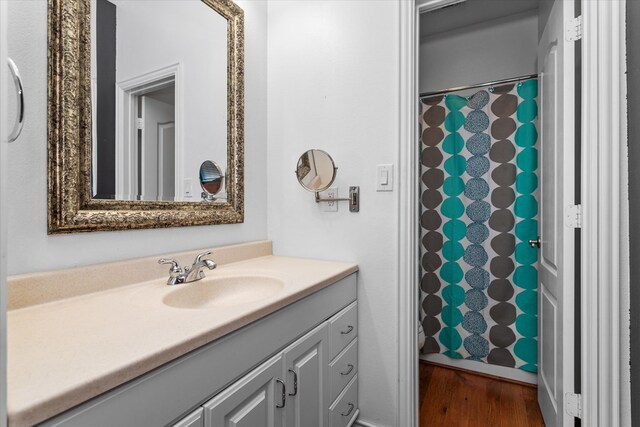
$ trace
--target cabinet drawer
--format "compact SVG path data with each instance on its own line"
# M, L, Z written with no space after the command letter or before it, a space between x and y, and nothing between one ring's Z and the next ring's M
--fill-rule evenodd
M329 332L329 348L330 354L329 359L332 360L357 336L358 329L357 324L357 302L354 302L329 320L330 325Z
M350 425L357 413L358 395L358 377L357 373L333 404L329 409L329 427L345 427Z
M173 427L204 427L204 411L202 406L195 411L172 426Z
M337 356L335 360L331 363L329 368L330 384L330 402L333 402L344 388L356 374L358 370L358 353L357 348L358 341L357 338L350 343L344 351Z

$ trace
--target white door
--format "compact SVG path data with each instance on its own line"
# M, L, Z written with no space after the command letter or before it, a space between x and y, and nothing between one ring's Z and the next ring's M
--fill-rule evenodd
M284 351L285 373L287 380L287 390L286 421L287 427L326 427L328 422L327 413L327 402L328 390L327 378L328 358L328 324L323 324L297 341Z
M175 122L160 123L158 127L158 200L173 201L175 197L176 190L175 173Z
M233 384L204 405L205 419L205 427L281 427L283 423L283 414L286 392L283 382L280 378L283 367L282 355L278 355L263 364Z
M140 175L141 179L140 187L141 191L141 200L163 200L161 194L159 194L159 181L158 177L159 169L159 149L161 144L160 140L164 129L169 125L173 128L175 113L175 107L171 104L147 95L142 95L142 103L141 117L143 125L141 136L141 171Z
M540 125L541 204L540 221L541 240L539 278L539 349L538 400L547 426L574 426L574 419L564 410L565 394L574 391L574 264L575 252L574 231L566 216L574 202L575 116L575 56L575 43L565 38L565 27L574 16L574 0L556 0L539 44L538 59L541 104Z

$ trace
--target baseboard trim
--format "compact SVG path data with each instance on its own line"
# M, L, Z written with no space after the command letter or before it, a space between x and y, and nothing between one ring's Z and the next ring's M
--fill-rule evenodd
M520 381L515 379L503 377L460 367L445 364L421 359L419 362L420 364L431 365L439 367L458 371L491 379L498 381L510 383L531 388L538 388L537 384L533 384L528 382Z
M532 373L517 369L481 363L473 361L453 359L441 354L420 354L420 360L450 368L462 370L471 373L490 377L506 381L513 381L519 383L523 383L531 385L537 385L537 375Z

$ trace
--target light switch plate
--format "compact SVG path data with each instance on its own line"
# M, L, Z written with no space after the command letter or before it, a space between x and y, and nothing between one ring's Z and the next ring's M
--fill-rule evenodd
M191 178L185 178L183 181L183 188L184 198L190 198L193 196L192 193L193 189L192 180Z
M393 191L393 164L383 164L377 165L376 174L376 187L378 192Z

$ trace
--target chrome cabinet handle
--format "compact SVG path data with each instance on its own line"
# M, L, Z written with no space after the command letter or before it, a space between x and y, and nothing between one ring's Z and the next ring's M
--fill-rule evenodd
M353 331L354 327L350 325L349 324L346 331L341 331L341 334L345 335L351 333L349 332Z
M356 406L352 403L348 403L349 409L346 413L341 413L342 416L346 416L345 417L350 415L355 407Z
M348 367L347 371L343 372L341 372L341 375L345 376L350 374L353 370L354 369L354 365L352 364L348 364L347 367Z
M276 408L284 408L286 403L286 386L284 382L281 379L277 378L275 380L276 382L281 384L282 388L281 399L281 404L276 404Z
M17 116L16 121L12 130L8 137L7 142L14 142L20 135L22 131L24 123L24 95L22 81L18 68L15 63L11 58L7 58L8 66L11 72L17 92Z
M528 243L530 247L535 248L540 248L541 246L541 241L539 236L538 235L537 239L532 239L528 240Z
M294 377L293 382L294 389L293 393L289 393L288 395L291 396L295 396L297 395L298 387L298 379L297 374L294 370L290 369L287 370L292 373L293 373Z

